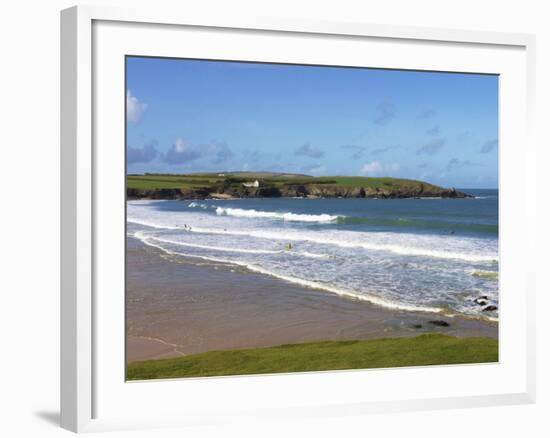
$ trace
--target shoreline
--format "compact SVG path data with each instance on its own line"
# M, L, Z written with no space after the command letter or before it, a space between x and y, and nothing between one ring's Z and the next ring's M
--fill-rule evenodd
M415 336L428 333L440 333L456 336L485 336L498 339L498 323L483 320L444 316L440 314L383 308L369 302L345 298L322 290L301 286L263 274L222 264L198 262L183 256L169 256L159 249L148 246L137 239L127 236L126 353L128 362L184 356L216 350L271 347L276 345L333 340L362 340L389 337Z

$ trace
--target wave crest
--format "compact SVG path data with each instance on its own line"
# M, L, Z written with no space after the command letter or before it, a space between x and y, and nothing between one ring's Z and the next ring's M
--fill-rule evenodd
M283 212L260 211L252 209L229 208L217 207L215 211L217 215L222 215L238 217L253 218L261 218L278 219L286 221L311 222L334 222L338 220L339 216L324 214L313 215L307 214L300 214L287 212L281 213Z

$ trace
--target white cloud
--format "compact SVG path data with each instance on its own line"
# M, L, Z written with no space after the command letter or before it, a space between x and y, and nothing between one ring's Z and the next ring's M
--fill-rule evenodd
M139 101L136 97L132 95L130 90L127 91L126 99L127 121L134 123L138 123L142 118L144 113L147 109L148 105Z
M361 167L360 173L367 176L391 176L400 170L400 165L397 163L387 163L385 164L378 161L374 161L365 164Z
M207 159L213 164L221 164L231 159L234 155L232 150L224 143L214 143L202 145L194 145L178 137L173 145L169 148L164 157L165 161L170 164L185 164L198 159Z
M382 166L380 162L376 161L372 161L372 162L366 164L362 167L360 172L363 174L368 175L378 174L382 169Z
M185 151L186 149L190 149L189 148L188 144L183 140L184 139L178 138L175 143L174 146L175 152L180 153L186 152Z
M213 143L206 146L205 147L204 155L211 157L214 164L219 164L227 161L233 157L233 151L224 143Z
M156 140L152 140L146 144L142 147L134 147L128 146L127 151L127 164L142 163L148 163L154 160L159 154L158 149L157 151L158 141Z
M178 138L165 155L165 161L170 164L182 164L190 162L195 160L201 157L202 151L198 148L194 147L180 138Z

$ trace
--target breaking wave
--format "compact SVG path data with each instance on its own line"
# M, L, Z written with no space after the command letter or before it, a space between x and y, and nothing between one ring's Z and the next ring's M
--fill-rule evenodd
M289 212L285 212L259 211L252 209L229 208L217 207L215 211L217 215L223 215L248 218L261 218L278 219L286 221L305 222L334 222L340 217L327 214L298 214Z

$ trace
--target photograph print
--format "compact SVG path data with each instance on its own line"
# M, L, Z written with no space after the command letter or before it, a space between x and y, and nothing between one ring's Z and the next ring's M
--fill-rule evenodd
M376 68L126 56L126 74L126 380L140 380L466 364L498 362L499 284L498 75L396 70Z

